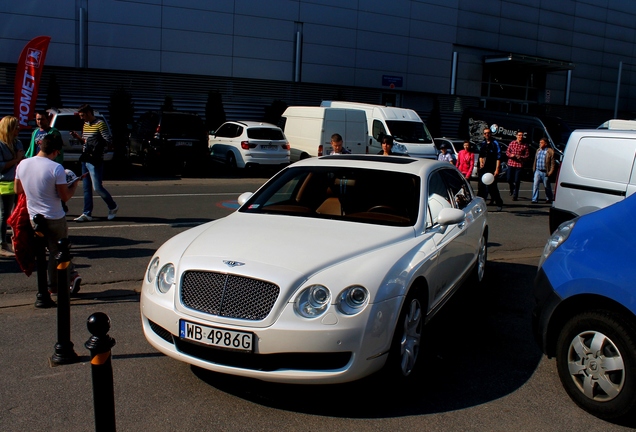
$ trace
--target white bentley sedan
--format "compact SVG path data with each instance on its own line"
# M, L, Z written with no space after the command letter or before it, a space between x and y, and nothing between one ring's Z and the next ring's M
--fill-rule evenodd
M239 196L240 208L230 216L190 229L165 242L152 258L145 275L141 295L141 314L145 337L158 350L174 358L205 369L268 381L290 383L336 383L356 380L384 368L397 377L410 377L427 347L422 345L422 327L440 310L462 283L478 284L485 275L488 229L486 206L453 165L436 161L392 156L342 155L305 159L282 170L255 192Z

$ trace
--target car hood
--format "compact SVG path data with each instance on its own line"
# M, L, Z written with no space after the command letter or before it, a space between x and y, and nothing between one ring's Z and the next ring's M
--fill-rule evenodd
M357 256L414 236L414 229L410 227L393 227L341 221L276 215L250 214L236 212L230 216L211 223L185 247L181 259L181 271L197 267L207 270L229 272L270 280L277 283L284 282L279 280L285 273L290 278L303 280L321 270Z

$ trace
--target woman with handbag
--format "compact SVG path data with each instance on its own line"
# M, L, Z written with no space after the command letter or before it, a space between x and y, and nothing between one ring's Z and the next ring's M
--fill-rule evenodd
M0 120L0 237L1 243L0 252L0 256L5 257L12 257L14 256L10 242L7 241L7 220L11 214L16 202L16 197L14 189L14 180L16 167L20 161L24 158L24 153L22 143L17 139L19 132L19 126L18 119L13 116L6 116Z

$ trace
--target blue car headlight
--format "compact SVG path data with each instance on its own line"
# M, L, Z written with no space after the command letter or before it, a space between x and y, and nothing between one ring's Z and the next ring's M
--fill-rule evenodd
M305 288L297 297L295 303L295 309L298 314L306 318L314 318L323 314L328 308L331 298L331 294L327 287L320 285L312 285Z
M566 241L575 225L578 218L573 219L573 220L562 223L554 232L549 238L544 248L538 267L541 268L542 265L552 252L558 248L562 243Z

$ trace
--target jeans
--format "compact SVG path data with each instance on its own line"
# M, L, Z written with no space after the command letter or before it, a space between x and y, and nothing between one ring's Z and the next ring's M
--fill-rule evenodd
M507 180L509 185L510 191L516 199L518 197L521 180L520 179L523 169L520 167L514 167L508 166L507 176Z
M93 208L93 195L92 191L94 190L99 194L106 204L109 210L114 210L117 206L112 197L102 184L103 176L103 164L96 165L82 161L82 174L89 173L83 180L84 204L83 214L91 215Z
M6 237L7 229L7 220L11 214L13 209L15 205L17 195L13 194L7 195L0 195L0 229L1 241L2 243L9 242Z
M545 190L546 199L552 202L554 198L550 179L546 172L537 170L534 173L533 191L532 198L533 203L539 200L539 187L540 183L543 183Z

